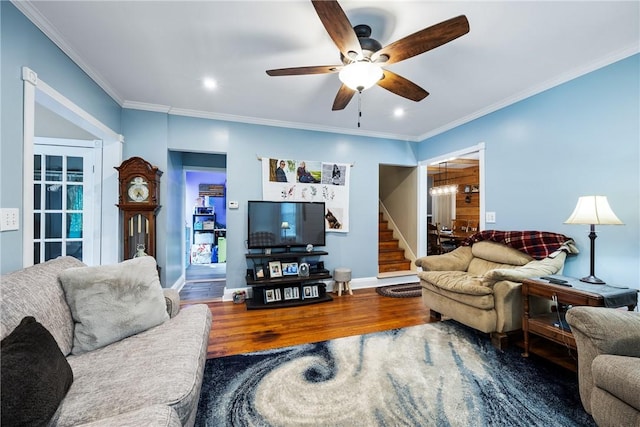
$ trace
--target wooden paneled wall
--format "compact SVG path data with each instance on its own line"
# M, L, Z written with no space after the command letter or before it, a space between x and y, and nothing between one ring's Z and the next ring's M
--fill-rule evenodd
M466 221L470 221L472 226L477 226L479 224L480 214L479 192L465 193L465 186L479 188L479 165L458 170L454 169L448 169L446 176L447 180L445 183L445 173L434 174L434 186L455 184L458 185L458 192L456 198L456 219Z

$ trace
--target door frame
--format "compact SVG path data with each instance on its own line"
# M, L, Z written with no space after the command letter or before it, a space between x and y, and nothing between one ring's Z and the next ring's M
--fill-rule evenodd
M102 230L120 230L119 213L115 205L118 195L117 171L113 168L122 162L122 145L125 138L114 131L40 79L35 71L25 66L22 71L24 93L23 110L23 173L22 232L23 268L34 264L32 239L34 230L33 205L33 164L35 129L35 109L36 103L50 110L78 127L95 136L95 139L102 141L102 175L95 179L102 189L101 208L96 214L101 215L99 232L100 242L100 253L94 258L101 264L117 263L119 259L120 233L106 233Z
M479 210L480 218L480 230L485 230L485 143L481 142L475 145L418 162L419 169L418 178L418 251L417 257L422 257L427 255L427 240L425 237L428 231L427 226L427 199L429 195L428 176L427 167L432 164L440 163L452 158L458 157L477 152L479 153L479 184L480 188L479 199L480 206Z
M224 173L226 177L228 174L227 169L218 167L195 166L183 165L182 170L183 203L183 223L188 224L192 223L192 219L187 217L186 211L188 210L190 205L193 201L187 200L187 192L186 188L187 180L187 174L191 172L198 173ZM185 279L183 283L186 282L186 270L190 264L190 246L188 249L186 240L184 235L181 239L182 245L182 253L185 257L182 261L182 274ZM225 193L224 201L225 217L228 216L226 198L226 191ZM191 237L194 230L190 229ZM224 233L228 237L228 231ZM218 154L216 153L207 153L210 154Z

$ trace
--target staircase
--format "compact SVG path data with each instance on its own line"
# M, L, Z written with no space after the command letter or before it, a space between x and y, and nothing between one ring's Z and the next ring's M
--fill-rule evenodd
M404 250L400 248L398 240L393 237L393 230L389 229L388 222L383 219L383 214L379 212L379 238L378 249L379 255L378 257L379 273L402 271L410 270L410 264L412 262L404 258Z

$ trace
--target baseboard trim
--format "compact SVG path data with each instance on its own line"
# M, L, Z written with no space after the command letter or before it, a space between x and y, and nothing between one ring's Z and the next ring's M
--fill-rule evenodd
M183 274L176 280L170 288L173 289L174 289L178 292L180 292L184 286L185 282L185 275Z

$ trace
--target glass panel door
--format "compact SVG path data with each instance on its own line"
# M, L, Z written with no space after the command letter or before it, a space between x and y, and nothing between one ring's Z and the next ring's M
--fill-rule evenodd
M61 256L72 256L86 263L90 263L92 255L92 245L89 240L93 234L92 230L93 166L93 149L88 148L46 145L34 145L34 265Z

